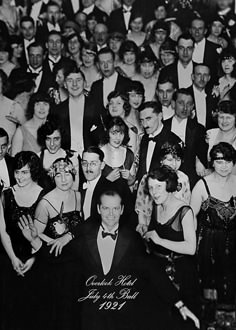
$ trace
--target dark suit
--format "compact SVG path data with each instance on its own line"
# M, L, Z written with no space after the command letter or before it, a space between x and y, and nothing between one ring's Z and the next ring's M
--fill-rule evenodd
M159 164L159 158L160 150L163 144L168 141L170 142L177 143L181 142L179 138L173 133L172 133L170 129L164 125L164 126L161 132L156 136L155 141L156 139L156 144L153 153L150 165L149 170L155 169ZM148 147L149 142L149 138L147 134L144 134L141 141L140 145L139 156L139 165L137 175L136 177L139 183L143 176L143 175L147 173L146 162Z
M123 7L121 7L111 12L110 17L108 23L110 33L111 32L119 32L125 35L126 35L128 31L126 27L124 18ZM132 8L130 18L135 9L133 8Z
M102 115L103 119L106 117L107 113L106 109L104 108L103 99L103 79L105 78L103 78L96 81L94 82L91 87L90 97L93 103L96 104L96 108L100 115ZM122 92L126 92L126 90L130 83L130 79L126 78L122 76L118 73L118 76L117 81L115 86L115 90Z
M206 168L208 164L207 159L207 155L208 145L205 140L206 132L205 128L196 121L196 120L188 118L186 127L185 138L184 156L183 163L179 169L188 175L190 183L191 190L199 178L197 175L195 166L196 160L196 155L202 163ZM172 122L173 118L170 118L164 122L167 129L171 131Z
M218 48L220 48L219 45L217 45L208 40L206 40L205 48L204 52L203 63L207 64L209 66L211 75L211 81L210 79L211 84L215 84L213 83L216 82L217 78L217 74L218 74L217 70L217 66L219 58L219 54L217 51Z
M91 145L97 145L100 141L101 135L103 132L102 130L103 128L100 122L100 119L97 115L95 111L95 104L93 104L89 98L85 96L84 114L83 121L83 135L84 147L86 148ZM69 98L52 108L52 115L56 117L64 129L64 133L63 137L62 146L65 150L71 149L71 130L70 126L69 107Z
M102 10L100 9L95 5L93 10L90 15L96 16L95 17L97 22L100 23L107 24L108 19L108 15Z
M89 299L82 302L82 324L80 329L85 330L139 330L144 329L148 330L153 329L154 323L158 324L158 330L174 329L168 326L168 321L171 319L166 316L170 309L179 299L177 291L167 277L163 269L161 269L154 259L146 254L144 248L141 237L134 231L129 230L126 226L120 225L111 267L108 273L104 275L101 261L101 257L98 249L97 240L101 218L91 219L81 227L81 236L71 244L73 251L76 256L79 270L81 275L80 279L85 284L93 275L96 282L110 283L110 285L103 284L99 286L93 285L84 285L83 291L76 294L76 299L87 296L90 290L96 290L101 297L95 302ZM121 277L128 275L133 284L119 284ZM100 304L108 302L116 306L110 309L102 308ZM121 298L123 292L128 292L134 299ZM118 307L124 302L124 306L118 310ZM152 314L155 305L155 316ZM110 298L107 298L110 293ZM116 301L118 305L114 304Z
M7 154L6 154L4 158L6 163L9 177L10 184L12 187L15 183L14 172L14 158Z

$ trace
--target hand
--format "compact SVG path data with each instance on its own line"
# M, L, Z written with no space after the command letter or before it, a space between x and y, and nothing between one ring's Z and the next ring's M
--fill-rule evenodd
M219 97L220 93L220 89L219 84L218 86L214 86L212 90L212 93L213 97Z
M120 178L120 171L117 167L115 170L114 168L106 178L108 180L112 182L113 182Z
M185 319L190 318L194 323L196 328L200 329L200 324L199 319L187 308L189 307L184 306L180 308L179 311L184 320L187 320Z
M15 257L11 260L13 268L16 271L17 275L24 276L23 271L22 273L22 269L24 265L23 263L19 258Z
M202 177L206 175L205 172L206 172L206 168L204 166L200 161L198 158L196 161L196 172L198 176Z
M144 234L144 239L148 241L150 241L150 239L156 244L161 245L161 242L162 240L155 230L151 230L153 231L149 231Z
M35 260L35 257L32 257L26 261L21 270L22 270L22 273L25 274L32 266Z
M142 236L143 236L147 233L148 229L148 226L145 224L138 224L136 228L136 231Z
M128 180L130 175L130 171L126 169L124 169L120 171L122 178Z
M49 246L51 246L49 253L53 253L54 249L55 251L55 255L56 257L60 255L62 252L63 247L68 244L71 239L71 235L67 234L63 235L63 236L56 239L52 240L46 244Z
M38 236L38 233L36 228L30 215L25 216L24 214L20 219L18 223L19 228L21 229L22 233L26 239L30 242L34 241Z

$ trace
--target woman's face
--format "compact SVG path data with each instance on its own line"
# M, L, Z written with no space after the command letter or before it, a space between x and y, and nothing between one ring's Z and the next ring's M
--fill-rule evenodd
M31 177L31 172L29 167L27 163L25 166L24 166L20 169L16 169L14 172L14 176L17 183L19 187L25 187L33 182L32 178Z
M230 58L223 59L222 63L221 64L223 70L225 74L231 74L234 69L234 66L236 61L234 57L230 57Z
M63 69L59 69L57 72L56 77L56 82L60 88L63 88L64 86L65 79Z
M86 49L82 49L82 61L84 66L88 68L89 67L93 66L95 62L95 55L89 52L88 53Z
M112 51L116 54L118 53L122 43L122 40L115 38L111 38L108 43L109 43L109 46Z
M72 187L73 183L73 178L71 173L69 172L65 172L63 171L57 174L56 174L54 178L55 182L57 188L63 191L67 191L68 190Z
M97 21L95 19L91 19L87 21L87 27L89 31L93 34L94 32L95 26L97 25Z
M9 53L6 51L0 51L0 65L3 65L8 61L9 57Z
M159 29L157 30L156 30L154 34L155 36L155 42L160 45L163 44L166 39L167 35L167 31L165 30Z
M124 132L118 130L116 126L113 126L109 131L109 143L112 147L117 148L118 148L122 145L124 138Z
M164 203L168 197L168 193L169 194L166 190L166 182L164 181L160 181L156 179L149 178L148 181L148 185L149 193L155 203L155 204L159 205Z
M68 43L68 50L70 54L74 55L80 52L80 50L81 46L79 41L77 37L78 36L75 36L69 40Z
M174 63L175 59L175 55L173 53L166 51L161 51L160 53L160 57L162 62L164 66L170 65L170 64Z
M134 64L136 60L136 56L134 52L132 51L126 51L123 56L123 62L128 65L132 65Z
M162 165L166 165L170 167L174 170L176 171L180 168L181 164L181 160L180 158L176 156L171 154L167 154L161 162Z
M125 115L124 104L124 100L119 96L115 98L112 98L109 102L109 104L108 109L111 116L114 117L118 116L123 118Z
M215 161L214 159L213 165L215 172L219 175L223 177L225 177L231 174L233 167L234 166L232 161L227 161L223 159L216 159ZM219 158L223 157L223 154L219 153L217 154L217 158Z
M55 154L61 147L61 134L59 130L55 130L51 135L47 135L46 138L45 143L46 147L51 154Z
M135 19L131 21L130 26L130 27L132 31L137 33L141 31L143 27L143 21L142 17L139 17L135 18Z
M212 23L211 28L211 34L215 36L215 37L219 37L221 35L223 28L223 26L221 22L216 21Z
M44 101L38 101L40 102L36 102L34 106L34 116L38 118L39 119L46 119L49 113L49 110L50 106L48 102Z
M164 6L161 6L157 7L155 11L154 10L154 14L157 21L158 20L165 19L167 15L167 14L166 10Z
M21 44L16 44L12 46L13 52L13 57L17 58L21 58L21 57L23 50L23 45Z
M155 66L153 62L144 62L146 63L141 63L140 68L140 72L142 76L146 79L147 79L151 78L154 74L155 68Z
M225 132L231 131L231 130L235 128L235 116L231 114L220 112L219 111L218 118L218 125L221 130Z
M139 94L134 91L131 91L129 94L129 103L132 109L133 109L137 110L142 103L143 99L143 95Z

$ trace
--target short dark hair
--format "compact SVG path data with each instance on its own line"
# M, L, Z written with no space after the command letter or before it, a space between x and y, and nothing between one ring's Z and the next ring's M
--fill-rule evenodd
M192 92L186 88L179 88L181 89L177 89L174 94L173 96L173 100L176 101L178 97L178 95L182 94L187 96L191 96L191 97L194 103L194 100Z
M56 35L60 37L62 42L63 40L63 38L60 32L56 30L51 30L47 35L47 43L48 41L50 36L52 35Z
M40 146L41 146L44 148L46 148L46 143L45 143L47 136L52 134L57 130L60 132L62 144L63 146L63 136L64 130L62 126L54 119L50 119L52 120L48 120L41 126L40 126L37 132L37 140Z
M156 22L153 26L151 30L150 39L150 40L152 43L155 39L155 31L159 29L161 29L167 32L166 39L169 37L170 31L169 24L163 20L158 20L160 21L156 21Z
M236 50L232 49L234 48L229 48L224 49L220 55L219 61L220 63L219 70L219 74L220 76L224 75L224 72L222 68L222 62L226 59L232 57L236 60ZM233 70L231 74L232 77L236 78L236 64L233 65Z
M57 6L59 8L61 7L57 4L59 3L57 3L52 0L51 0L47 3L46 7L48 10L48 7L53 6Z
M209 72L210 75L210 69L209 65L203 62L201 63L196 63L193 67L193 75L195 72L196 67L203 66L208 68Z
M98 58L99 60L99 56L105 54L111 54L114 61L115 59L115 55L113 51L109 47L105 47L101 49L100 50L98 53Z
M151 101L147 101L149 102L145 102L140 106L139 111L140 112L148 108L152 108L153 109L153 113L160 114L158 113L162 113L162 107L160 103L159 102Z
M30 16L23 16L20 21L20 27L22 27L22 23L27 22L33 23L32 24L34 27L35 25L34 19Z
M194 45L195 41L191 34L188 32L184 32L186 33L183 33L178 37L177 42L177 46L179 42L181 39L188 40L192 40L192 41Z
M212 168L213 168L214 159L215 161L217 158L217 154L222 154L224 159L227 161L232 161L235 166L236 160L236 151L231 144L225 142L221 142L216 145L214 145L210 151L210 158L209 167Z
M116 127L117 129L117 131L125 133L124 134L124 138L122 144L122 145L127 146L128 143L130 139L129 134L129 129L125 122L124 122L122 118L118 117L110 117L106 125L106 129L103 140L103 144L107 144L109 141L109 133L111 128Z
M31 151L22 151L18 153L17 153L14 158L14 162L13 165L14 171L20 169L25 166L28 165L30 170L32 180L35 182L37 182L38 181L40 177L42 172L42 168L41 166L39 157L33 152Z
M7 144L9 141L9 136L7 132L4 128L0 127L0 138L7 137Z
M135 80L131 80L129 84L126 89L127 94L129 94L131 92L136 92L138 94L142 95L144 101L145 91L143 84L139 81Z
M65 77L67 74L67 72L72 72L70 71L77 67L76 62L73 60L69 58L63 58L59 60L59 62L54 65L53 72L55 78L59 70L62 70Z
M65 42L67 50L68 52L68 42L75 37L76 37L80 45L80 51L84 45L84 42L80 35L76 33L72 33L70 34L66 37Z
M175 83L172 76L168 75L162 75L164 74L160 75L159 76L157 84L157 89L158 87L158 85L161 84L170 83L172 84L174 89L176 88Z
M155 179L162 182L166 181L166 191L169 192L173 192L177 191L178 187L178 177L176 173L173 169L168 166L164 165L165 166L161 166L151 171L147 174L146 181L146 185L145 190L148 194L148 182L149 178L155 180Z
M86 81L85 76L82 70L76 66L73 66L73 65L65 72L64 73L64 78L66 79L69 75L74 73L81 74L82 77L85 82L85 79Z
M159 156L160 161L164 160L166 156L170 154L174 157L179 158L180 158L182 162L184 157L182 146L181 148L180 144L172 142L165 142L161 147L160 151Z
M124 102L124 103L123 107L125 112L125 116L128 116L130 112L131 108L131 106L130 106L127 94L120 92L122 91L115 90L113 91L109 94L107 98L108 102L107 109L109 113L108 107L109 109L109 104L110 100L115 98L120 97Z
M136 63L138 59L139 49L135 42L131 40L125 40L121 45L120 49L119 50L119 56L122 61L124 58L124 54L127 52L132 52L134 53L136 58L135 61Z
M101 204L101 200L103 196L108 196L112 197L117 196L119 197L121 201L121 205L123 205L123 202L121 194L118 191L114 190L105 190L107 191L103 191L100 196L98 200L98 205L100 206Z
M32 94L29 101L27 110L26 115L26 116L28 120L32 118L34 114L35 103L36 104L38 102L47 102L49 105L49 115L50 113L51 103L51 99L49 95L46 93L42 92L38 92L33 94Z
M30 49L33 48L41 47L43 51L44 54L45 49L43 44L41 42L37 41L34 41L36 42L32 42L27 48L27 52L29 53Z
M98 155L99 156L99 160L102 162L104 159L104 155L105 157L104 153L99 147L95 146L90 146L88 147L83 150L82 157L83 158L84 153L94 153Z
M219 115L219 112L225 113L227 114L234 115L236 119L236 102L233 100L223 100L218 103L217 115L218 113Z

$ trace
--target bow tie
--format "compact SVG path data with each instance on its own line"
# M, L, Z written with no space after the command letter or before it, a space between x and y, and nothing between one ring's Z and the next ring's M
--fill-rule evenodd
M29 66L27 71L31 73L33 76L33 78L35 78L42 72L42 68L37 72L32 71L32 70Z
M153 137L148 137L148 142L151 141L155 142L156 144L157 140L157 136Z
M104 238L108 236L109 236L114 240L116 240L117 236L117 230L115 233L111 233L103 231L102 232L102 238Z
M130 13L132 9L133 8L127 9L123 8L123 13Z

